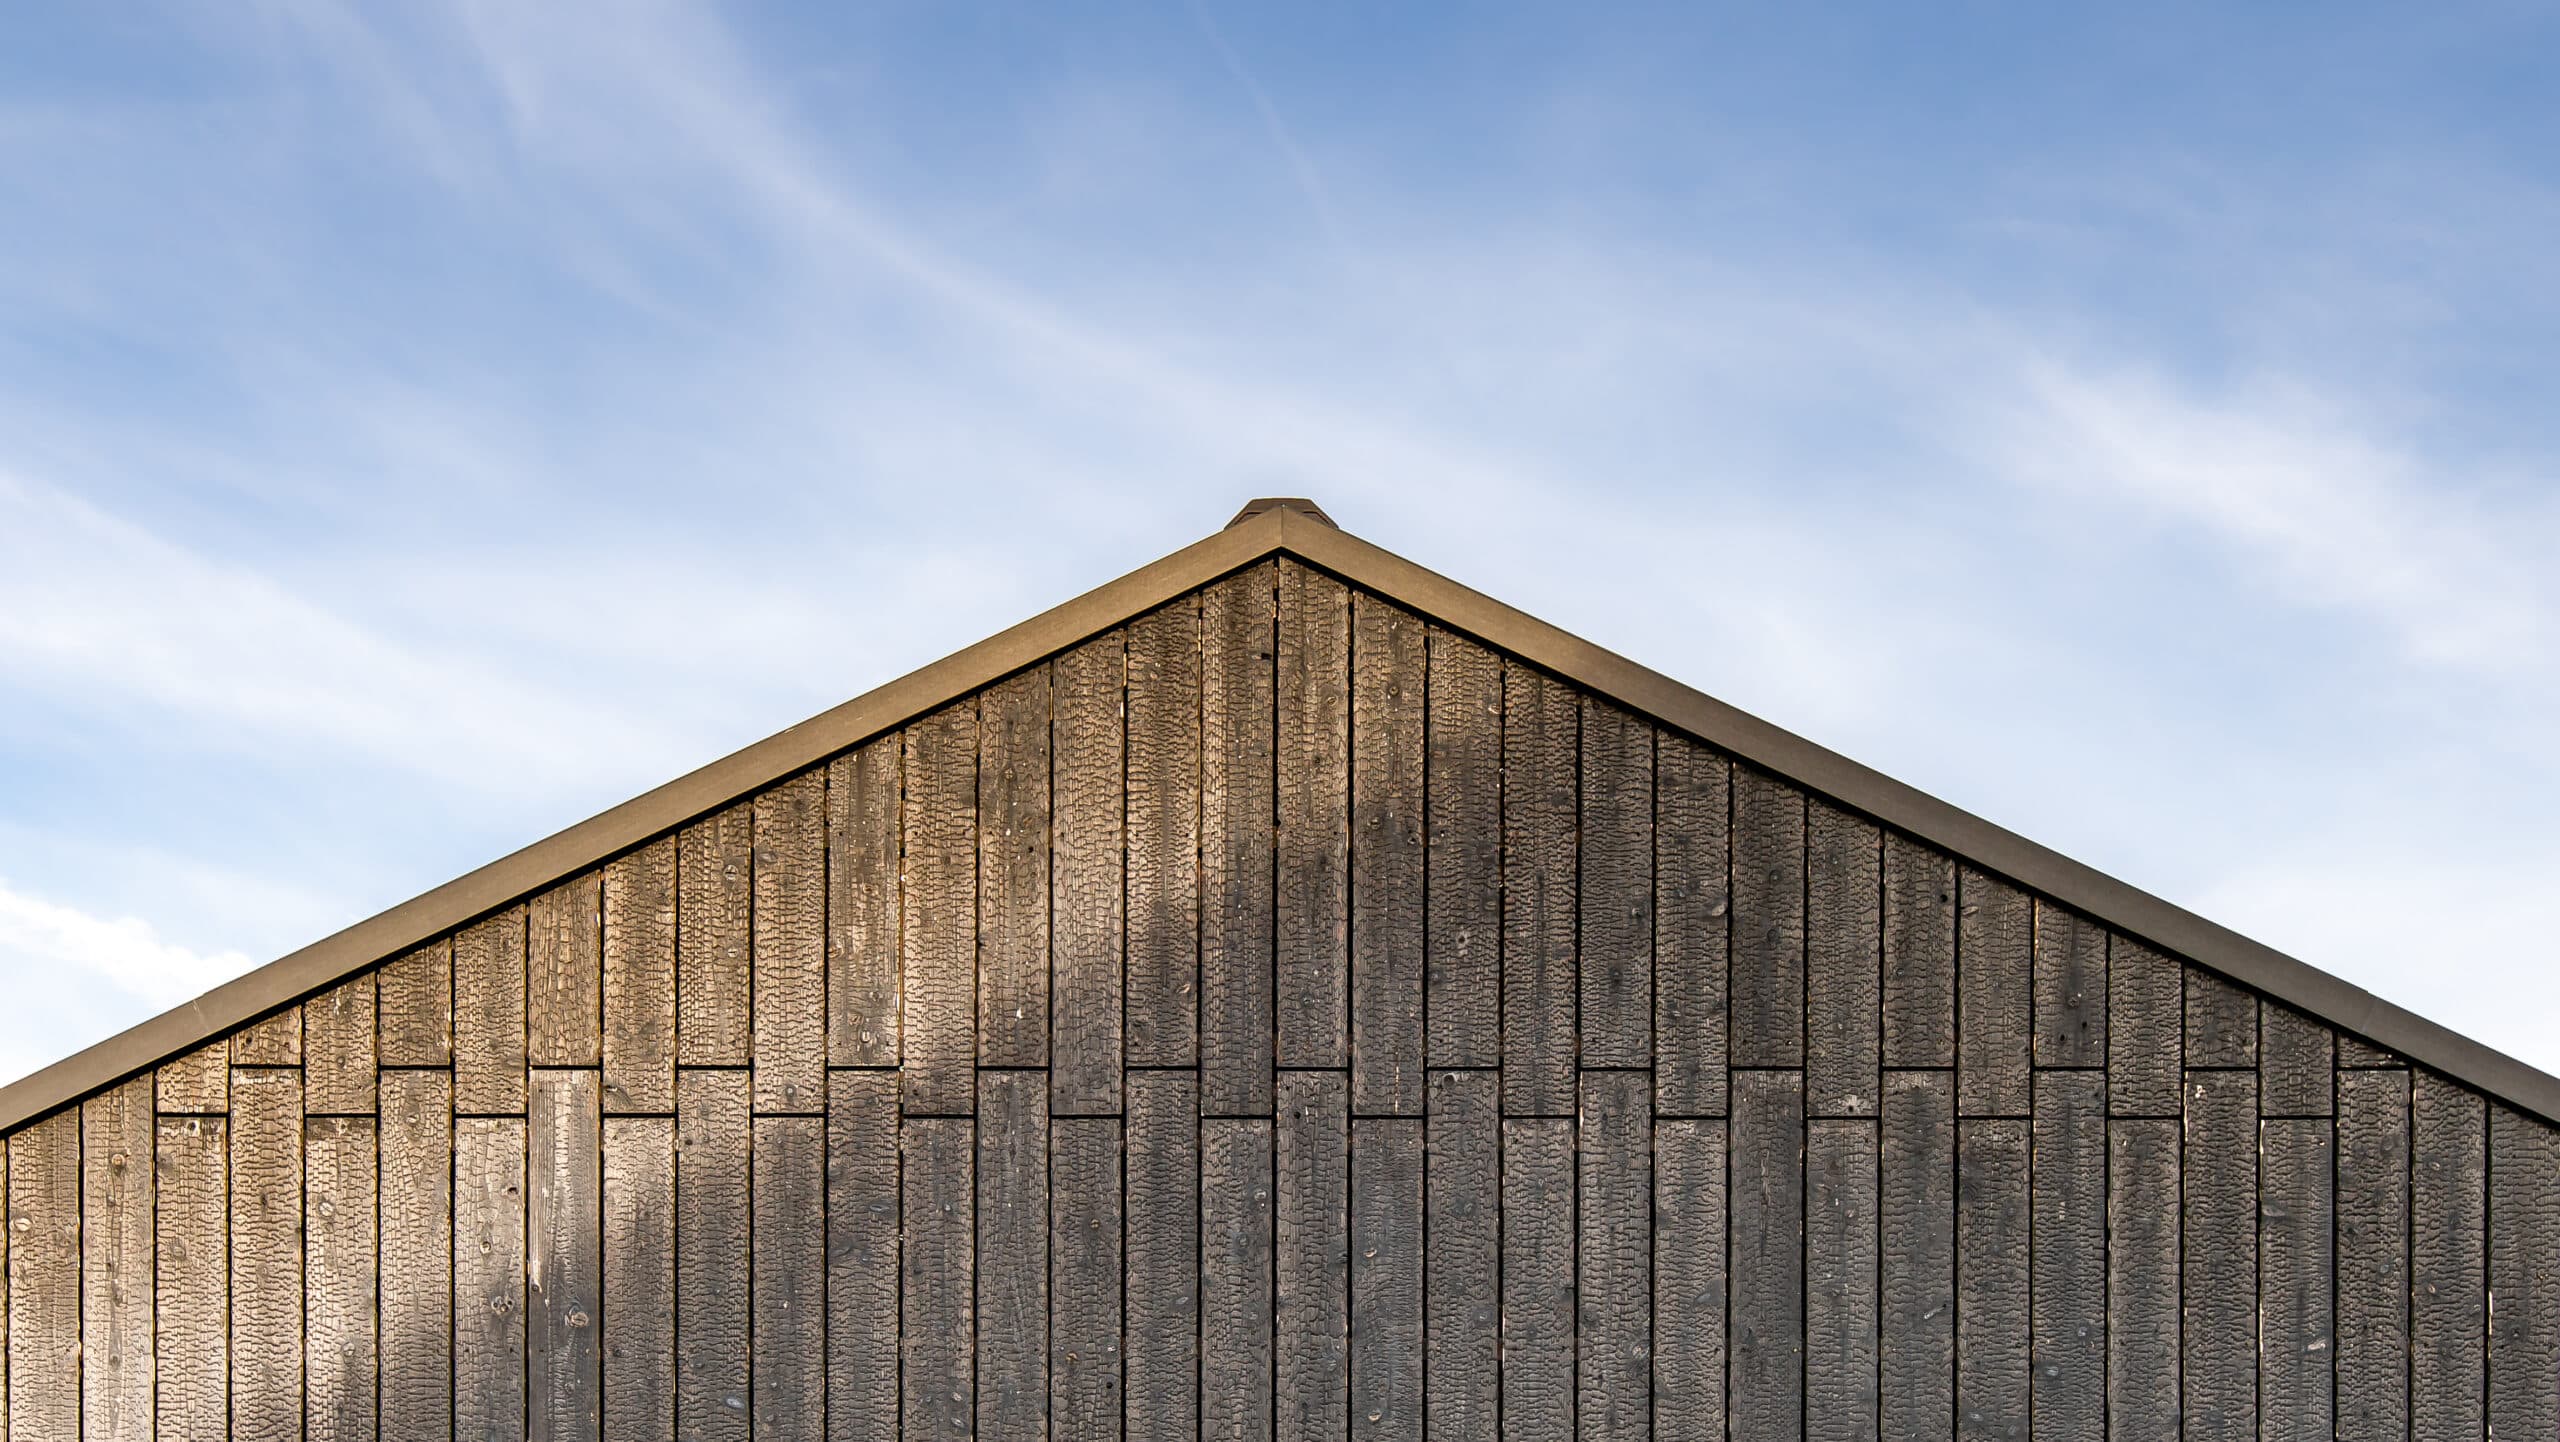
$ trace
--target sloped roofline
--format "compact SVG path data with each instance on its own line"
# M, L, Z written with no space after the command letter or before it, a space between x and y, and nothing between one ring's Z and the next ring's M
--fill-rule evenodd
M1284 553L1477 639L2176 955L2271 996L2550 1122L2560 1123L2560 1079L2300 961L1341 531L1308 502L1280 501L1251 505L1226 529L993 636L266 965L1 1089L0 1132L193 1049L267 1013L586 869L1262 558Z

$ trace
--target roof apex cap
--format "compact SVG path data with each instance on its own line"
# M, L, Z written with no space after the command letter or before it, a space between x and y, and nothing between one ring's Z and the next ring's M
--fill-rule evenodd
M1281 510L1294 512L1329 527L1339 529L1329 516L1310 499L1299 497L1263 497L1250 500L1227 524L1226 529L1230 529L1266 512Z

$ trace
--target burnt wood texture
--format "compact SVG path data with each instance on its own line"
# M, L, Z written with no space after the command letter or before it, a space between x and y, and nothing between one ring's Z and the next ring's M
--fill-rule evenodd
M2017 1439L2021 1442L2548 1437L2560 1426L2560 1134L2535 1116L1780 774L1314 566L1266 556L744 794L716 797L670 828L13 1128L2 1151L6 1438L1000 1439L1004 1442Z

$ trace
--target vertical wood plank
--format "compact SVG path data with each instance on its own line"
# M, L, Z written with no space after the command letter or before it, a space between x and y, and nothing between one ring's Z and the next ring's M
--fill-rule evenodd
M1202 1110L1213 1115L1262 1115L1271 1112L1276 1017L1274 856L1275 744L1273 568L1264 564L1210 587L1202 596L1200 1048Z
M750 1226L749 1172L751 1167L750 1081L744 1070L679 1070L677 1081L676 1188L676 1435L685 1442L741 1442L749 1436Z
M2198 1070L2188 1072L2182 1219L2185 1310L2182 1339L2185 1436L2198 1442L2253 1442L2257 1428L2258 1257L2256 1232L2258 1139L2256 1073L2248 1071Z
M306 1246L308 1404L305 1433L310 1442L372 1442L379 1435L377 1358L379 1274L377 1219L378 1148L376 1123L373 1117L325 1116L307 1121Z
M528 906L527 1013L527 1060L534 1067L596 1067L601 1061L602 983L602 873L590 870L534 895Z
M988 688L981 696L978 907L981 921L978 998L978 1053L981 1066L1040 1067L1049 1062L1051 697L1049 668L1036 666Z
M1493 653L1458 635L1431 626L1428 635L1426 802L1426 1024L1428 1061L1433 1067L1485 1067L1501 1061L1500 1018L1502 662Z
M602 882L602 1084L605 1110L624 1113L672 1113L676 1035L676 839L666 836L606 864Z
M1273 1123L1267 1118L1204 1120L1201 1125L1202 1211L1201 1438L1269 1440L1274 1425L1273 1320L1274 1234Z
M455 1437L501 1442L526 1436L527 1405L525 1304L526 1260L526 1122L523 1118L459 1117L454 1122L453 1384Z
M2179 1115L2183 1015L2181 965L2130 937L2113 936L2109 946L2107 1063L2111 1114L2121 1117L2174 1117Z
M1578 1436L1600 1442L1644 1442L1651 1436L1652 1316L1652 1145L1650 1077L1635 1071L1593 1071L1581 1075L1578 1155L1580 1196L1577 1250Z
M1132 1066L1188 1066L1197 1059L1198 877L1202 665L1198 599L1191 596L1131 621L1126 638L1126 917L1124 1021L1126 1060Z
M1726 1435L1726 1133L1723 1121L1664 1119L1655 1124L1656 1228L1653 1298L1656 1351L1653 1379L1654 1436L1661 1442L1724 1442ZM1435 1381L1432 1392L1435 1417L1441 1393Z
M752 1148L750 1414L757 1442L820 1442L826 1432L828 1380L826 1365L826 1121L818 1115L765 1115L754 1119ZM823 1039L812 1030L811 1043L822 1047Z
M1425 1375L1429 1398L1428 1435L1436 1442L1495 1442L1499 1421L1500 1116L1498 1079L1484 1071L1441 1071L1430 1076L1425 1205Z
M2410 1152L2409 1074L2404 1070L2341 1071L2337 1077L2337 1436L2340 1442L2395 1442L2408 1436Z
M1733 1075L1729 1278L1732 1300L1730 1375L1731 1422L1738 1436L1785 1437L1801 1435L1803 1414L1803 1204L1805 1132L1801 1074L1790 1071L1746 1071Z
M1880 1260L1879 1416L1881 1436L1898 1442L1946 1442L1954 1426L1955 1333L1954 1329L1956 1140L1952 1073L1942 1070L1886 1072L1880 1131L1880 1211L1884 1240Z
M1281 1066L1339 1067L1348 1061L1347 881L1349 844L1350 592L1340 582L1284 558L1278 565L1276 750L1279 760L1277 967L1278 982L1277 1057Z
M1052 1122L1052 1233L1053 1309L1050 1325L1051 1436L1058 1442L1118 1442L1122 1420L1121 1337L1123 1271L1121 1245L1121 1132L1118 1118L1061 1117Z
M2107 933L2098 923L2040 897L2033 903L2033 1061L2036 1066L2058 1068L2102 1067L2108 1058L2109 999Z
M2032 1006L2034 995L2031 898L2015 886L1969 866L1958 867L1958 1016L1957 1097L1960 1116L2025 1116L2031 1107Z
M228 1087L228 1039L220 1039L165 1062L155 1070L156 1109L163 1114L226 1114L229 1108Z
M1819 1119L1808 1122L1806 1173L1806 1437L1812 1442L1874 1442L1879 1435L1879 1123L1861 1119Z
M2107 1413L2110 1442L2137 1442L2178 1436L2180 1413L2180 1244L2177 1212L2169 1200L2180 1196L2180 1125L2171 1119L2129 1119L2110 1123L2108 1189Z
M2333 1104L2334 1037L2326 1024L2268 999L2262 1002L2260 1028L2261 1110L2265 1116L2330 1116Z
M1879 1107L1881 1046L1881 838L1875 826L1821 801L1812 801L1807 811L1806 1080L1808 1114L1819 1116L1875 1116Z
M901 1189L898 1080L893 1072L841 1070L830 1079L826 1164L828 1435L832 1442L856 1442L895 1436L900 1409L899 1348Z
M228 1141L226 1116L161 1117L156 1134L156 1323L153 1337L156 1367L156 1418L159 1435L173 1439L223 1436L227 1425L229 1277L227 1247Z
M675 1408L675 1219L676 1193L675 1122L668 1116L607 1116L602 1123L603 1211L603 1335L604 1434L618 1442L673 1442Z
M2032 1436L2039 1442L2103 1442L2106 1432L2106 1323L2108 1292L2107 1094L2104 1076L2096 1071L2039 1071L2033 1082L2030 1314ZM2074 1025L2049 1026L2055 1016L2069 1016L2084 987L2104 998L2103 980L2081 973L2075 984L2067 970L2059 1008L2039 1011L2038 1043L2071 1033L2081 1038L2064 1044L2054 1054L2082 1056L2092 1041ZM2067 956L2079 950L2077 940L2060 948Z
M1199 1254L1197 1083L1189 1071L1132 1072L1125 1081L1128 1099L1126 1189L1126 1437L1132 1442L1196 1442Z
M1523 665L1505 666L1502 1082L1506 1115L1568 1116L1574 1111L1577 773L1579 709L1573 690Z
M2411 1412L2415 1437L2475 1442L2485 1435L2487 1188L2488 1162L2484 1105L2478 1095L2431 1073L2411 1072Z
M741 802L686 826L677 836L677 1062L684 1066L745 1066L750 1060L751 1032L750 969L753 825L752 803Z
M231 1036L231 1059L234 1066L299 1067L304 1059L300 1008L289 1006L238 1028Z
M529 1424L533 1442L600 1442L603 1415L601 1333L603 1318L603 1176L600 1071L537 1069L532 1073L528 1138L527 1317Z
M81 1106L81 1245L79 1300L82 1342L83 1437L148 1439L154 1430L154 1225L155 1209L153 1080L147 1073L87 1099Z
M1649 1068L1653 1063L1654 867L1654 750L1651 724L1623 709L1585 695L1581 700L1580 844L1575 873L1578 889L1579 1054L1582 1066Z
M1658 740L1655 839L1657 896L1655 1005L1656 1107L1666 1115L1722 1116L1727 1093L1727 987L1729 944L1729 853L1730 769L1725 759L1685 737L1664 732Z
M973 700L962 700L912 724L905 731L904 856L902 878L902 1069L904 1108L910 1114L966 1115L974 1108L975 1022L978 720Z
M1054 662L1055 707L1052 1008L1051 1110L1058 1115L1116 1115L1120 1109L1124 917L1124 824L1126 808L1123 699L1125 664L1123 637L1116 631L1067 653Z
M443 1070L385 1070L380 1079L379 1190L380 1261L381 1413L383 1442L449 1442L453 1434L454 1248L454 1132L451 1075Z
M517 904L462 930L453 941L454 1045L454 1106L457 1112L473 1114L520 1114L524 1111L527 1061L526 1018L526 909Z
M2545 1122L2494 1102L2489 1108L2488 1425L2492 1439L2560 1436L2560 1134Z
M377 1046L380 1067L449 1066L452 1059L452 959L450 939L440 938L384 965L377 975Z
M1507 1442L1567 1442L1574 1436L1576 1379L1573 1253L1576 1234L1574 1124L1569 1118L1507 1119L1502 1128L1502 1433Z
M1944 854L1899 834L1887 833L1883 840L1883 973L1882 1061L1890 1067L1949 1067L1955 1064L1956 929L1954 864Z
M1338 1073L1298 1071L1281 1074L1276 1148L1278 1179L1275 1348L1277 1434L1285 1442L1333 1442L1348 1435L1349 1199L1348 1085Z
M973 1419L975 1319L973 1313L974 1240L973 1123L969 1118L909 1118L902 1125L904 1249L902 1272L902 1436L912 1442L947 1442L972 1436Z
M828 884L828 1046L830 1061L837 1066L895 1066L900 1054L900 902L899 869L903 753L901 737L890 734L833 759L829 766L826 793Z
M990 1442L1039 1442L1045 1435L1049 1325L1049 1139L1046 1077L1035 1071L988 1071L980 1073L976 1143L976 1403L978 1434Z
M373 1113L376 1107L377 973L365 971L303 1004L303 1026L307 1041L305 1076L307 1110L315 1114L359 1115Z
M304 1179L302 1076L297 1068L235 1068L232 1081L230 1260L232 1287L230 1334L233 1374L231 1436L244 1441L301 1437L304 1405L303 1223Z
M2341 1068L2406 1068L2407 1062L2395 1054L2358 1037L2339 1032L2336 1036L2337 1066Z
M2201 968L2184 965L2185 1046L2184 1065L2190 1068L2253 1067L2257 1064L2258 1005L2255 995Z
M816 1113L824 1109L828 1062L826 948L825 774L815 769L784 780L758 794L752 805L751 949L752 1099L758 1113ZM814 1130L783 1129L790 1136Z
M1733 953L1730 992L1731 1061L1735 1067L1789 1067L1802 1065L1805 932L1805 798L1801 792L1760 771L1740 767L1733 780Z
M2270 1442L2327 1442L2334 1437L2332 1290L2335 1279L2333 1248L2333 1150L2330 1124L2324 1120L2271 1118L2262 1126L2259 1219L2261 1276L2259 1330L2259 1437Z
M2027 1439L2031 1404L2029 1124L2021 1119L1967 1119L1957 1122L1956 1331L1957 1436L1962 1439Z
M1350 1336L1351 1434L1352 1438L1420 1442L1423 1435L1423 1122L1417 1118L1362 1118L1352 1121Z
M1351 1019L1352 1106L1360 1114L1418 1116L1424 1112L1426 897L1425 815L1427 638L1424 624L1412 614L1364 595L1355 597L1352 682ZM1650 921L1644 939L1649 978ZM1649 873L1650 819L1644 839ZM1637 1023L1649 1031L1649 1015Z

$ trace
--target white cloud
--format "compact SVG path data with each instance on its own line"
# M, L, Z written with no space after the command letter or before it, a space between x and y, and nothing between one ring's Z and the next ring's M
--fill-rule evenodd
M252 958L235 950L200 952L162 938L148 921L133 916L100 917L23 892L0 877L0 966L17 976L46 978L60 986L80 976L103 982L157 1009L174 1005L251 969Z

